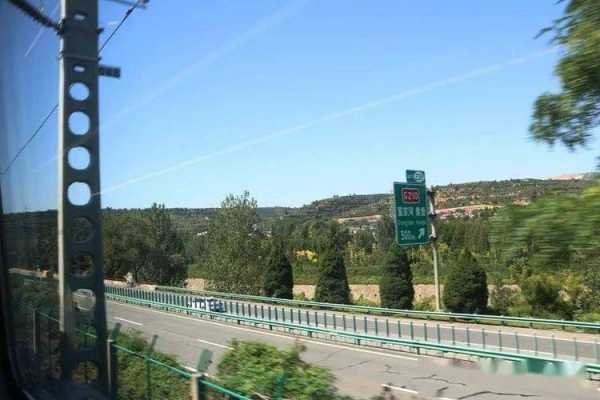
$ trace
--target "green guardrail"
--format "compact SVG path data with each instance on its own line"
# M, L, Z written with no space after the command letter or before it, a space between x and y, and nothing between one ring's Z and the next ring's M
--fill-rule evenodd
M282 304L299 307L301 306L358 313L395 315L409 318L454 321L468 321L478 323L490 323L513 326L538 326L555 327L563 329L567 327L579 329L590 329L600 332L600 322L592 322L560 320L477 314L454 313L429 311L402 310L379 307L326 303L304 300L296 300L282 299L260 296L201 290L194 290L182 288L163 286L156 286L157 291L186 293L197 295L275 304Z
M518 353L482 349L439 343L370 335L310 326L299 325L286 322L259 319L243 316L190 308L180 304L159 302L142 298L116 294L108 292L106 295L108 299L185 313L207 316L213 319L221 319L227 321L235 321L238 325L242 322L255 326L266 326L271 330L275 327L281 328L291 333L297 332L310 337L314 335L323 335L329 338L342 338L350 340L354 344L360 345L366 343L382 343L401 346L420 353L421 349L446 354L458 354L514 362L516 372L523 372L538 373L548 375L562 375L566 373L572 374L578 371L583 371L594 374L600 372L600 364L585 364L576 362Z

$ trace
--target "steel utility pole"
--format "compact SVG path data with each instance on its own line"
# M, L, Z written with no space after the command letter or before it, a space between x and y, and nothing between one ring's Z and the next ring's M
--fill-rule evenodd
M74 383L65 395L69 398L80 398L81 394L98 392L108 394L106 309L104 293L100 211L101 207L100 198L98 81L99 73L98 40L100 31L98 25L98 0L61 0L60 44L59 67L59 137L58 160L59 166L58 243L60 315L60 328L62 337L61 366L62 380ZM69 162L69 154L75 151L87 153L88 165L74 165ZM80 329L90 329L96 339L83 341ZM87 348L81 343L92 342ZM86 373L80 373L85 367Z
M435 225L436 212L435 211L435 191L433 185L429 191L428 189L429 207L429 215L431 228L430 241L431 246L432 250L434 273L435 299L435 305L436 311L440 311L441 307L439 277L438 267L437 240Z

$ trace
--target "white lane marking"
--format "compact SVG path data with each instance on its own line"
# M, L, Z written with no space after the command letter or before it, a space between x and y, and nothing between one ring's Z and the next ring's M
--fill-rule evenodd
M143 326L143 324L138 322L132 321L124 318L118 317L114 317L115 320L123 321L124 322L139 326Z
M233 349L233 347L216 343L208 341L201 339L196 339L196 341L203 343L221 348L228 349Z
M210 321L173 314L149 308L144 308L144 310L158 313L173 317L184 319L201 323L206 323L224 327L253 333L259 335L268 335L294 341L299 339L298 337L282 335L270 332L266 332L261 330L257 330L246 328ZM354 347L344 346L316 341L301 337L300 340L306 342L327 347L331 347L341 349L358 352L383 356L411 361L418 361L418 358L410 357L363 349L359 349ZM115 302L111 302L120 306L133 308L139 310L140 307L133 305Z
M383 384L380 386L394 390L401 391L415 395L418 395L418 391L409 389L403 387L399 387L391 385L385 384Z
M455 400L455 399L444 397L436 397L435 400Z
M185 369L191 372L196 373L197 371L196 369L188 366L184 366L184 370Z

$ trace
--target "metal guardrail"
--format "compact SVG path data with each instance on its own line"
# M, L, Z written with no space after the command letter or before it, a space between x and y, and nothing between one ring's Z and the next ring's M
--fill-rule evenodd
M591 329L600 332L600 322L594 322L559 320L548 319L475 314L456 313L428 311L403 310L378 307L326 303L303 300L293 300L251 295L237 294L222 292L189 289L165 286L156 286L157 291L185 293L197 295L275 304L282 304L299 307L309 307L360 313L394 315L410 318L455 321L469 321L477 323L493 323L501 325L520 326L536 326L557 327L563 329L568 327L579 329Z
M510 361L514 362L518 372L531 372L549 374L561 374L561 372L571 368L565 368L565 365L574 365L579 364L568 361L519 353L499 351L424 341L370 335L311 326L299 325L286 322L259 319L245 316L227 314L205 310L193 309L185 306L185 297L164 293L167 297L167 302L161 302L147 299L142 297L152 298L151 292L141 291L141 298L114 293L120 288L113 288L108 290L106 294L107 298L118 301L184 313L206 316L212 319L220 319L228 321L233 321L239 324L243 322L256 327L265 326L271 330L276 327L292 333L296 332L311 337L318 335L331 339L345 339L357 345L368 343L396 345L419 353L423 350L446 354L458 354L490 359ZM600 365L591 363L585 364L581 363L581 368L589 373L599 373ZM124 289L122 293L128 293Z

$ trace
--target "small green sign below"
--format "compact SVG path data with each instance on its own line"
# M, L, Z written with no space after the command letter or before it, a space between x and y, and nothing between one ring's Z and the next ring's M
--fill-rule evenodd
M424 171L416 170L406 170L406 177L407 183L423 184L424 186L425 182L425 173Z
M394 195L396 235L397 243L402 246L419 245L429 243L428 204L426 186L423 184L396 182L394 184Z

